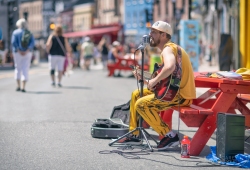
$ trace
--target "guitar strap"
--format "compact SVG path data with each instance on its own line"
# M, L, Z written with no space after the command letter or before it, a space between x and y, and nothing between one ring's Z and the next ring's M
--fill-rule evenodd
M177 63L176 61L176 66L174 72L172 74L172 78L174 81L172 82L174 82L176 86L180 87L181 82L182 70L182 59L181 61L182 57L181 50L180 46L177 45L177 54L176 59ZM178 127L177 134L179 134L180 122L180 101L181 103L180 94L180 89L179 87L178 94L178 108L179 112Z
M179 84L175 84L178 85L180 88L180 84L182 73L182 56L181 49L178 45L177 48L177 59L175 71L173 73L174 79L178 79L173 81L175 82L175 81ZM179 114L178 125L178 129L177 134L179 134L180 120L180 101L181 103L180 96L180 89L179 87L178 94L178 108Z
M176 66L174 72L172 74L172 78L171 83L172 85L180 87L181 78L182 74L182 54L181 49L178 45L177 48L177 54L176 59L177 63L176 61Z

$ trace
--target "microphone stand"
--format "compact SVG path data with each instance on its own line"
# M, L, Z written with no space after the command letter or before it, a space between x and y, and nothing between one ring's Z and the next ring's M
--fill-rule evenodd
M146 136L147 135L149 137L158 145L158 142L151 136L150 135L142 126L142 123L143 119L140 115L139 122L139 126L133 130L129 132L115 140L110 143L109 142L109 146L111 146L115 143L121 139L122 139L130 134L133 134L133 132L138 131L139 131L139 139L140 137L141 141L143 136L145 140L147 144L147 145L152 152L153 152L153 149L150 144ZM139 79L140 87L140 97L143 97L143 90L144 82L143 78L144 74L144 48L141 48L142 58L141 76L141 77L140 81Z

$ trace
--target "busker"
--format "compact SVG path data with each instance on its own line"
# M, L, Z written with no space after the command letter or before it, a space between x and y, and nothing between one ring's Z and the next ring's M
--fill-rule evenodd
M140 90L136 89L132 93L130 105L130 114L129 131L134 130L138 125L139 115L160 135L164 136L160 142L157 147L159 151L171 147L179 145L179 139L178 134L171 130L167 124L159 117L159 112L170 108L177 105L184 106L189 106L196 97L194 78L192 66L188 55L185 50L177 45L171 41L172 30L170 25L168 23L161 21L157 21L150 28L151 30L149 34L150 38L150 46L159 48L161 51L161 65L163 66L156 76L149 80L144 80L144 82L148 87L143 89L143 97L140 97ZM174 80L179 80L179 85L177 82L177 92L173 99L169 101L162 99L157 98L155 94L156 87L165 80L171 76L171 75L175 75L176 79ZM141 144L142 140L138 138L139 131L136 131L132 134L127 136L117 141L119 143L137 144ZM134 74L137 79L141 80L140 73L134 70Z

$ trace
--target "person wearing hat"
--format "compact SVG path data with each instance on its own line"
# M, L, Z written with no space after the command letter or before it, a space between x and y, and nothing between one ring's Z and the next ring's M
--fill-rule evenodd
M108 55L108 59L109 63L115 63L116 62L116 58L120 57L119 56L118 54L120 43L118 41L114 41L112 44L112 48L110 50Z
M139 120L138 114L160 135L164 136L164 137L157 146L158 150L164 150L170 147L179 145L179 139L178 134L172 131L166 123L159 117L159 112L166 110L176 105L183 106L189 106L196 97L194 78L192 66L188 55L185 50L176 44L171 41L172 30L170 25L166 22L160 21L156 21L149 29L151 30L149 34L150 38L150 46L159 48L161 51L161 59L163 67L159 73L154 77L147 81L145 79L144 81L148 88L143 89L143 97L140 98L140 90L136 89L132 94L130 104L130 116L129 129L130 131L134 130L137 126L138 118ZM155 97L154 90L155 86L162 80L164 80L172 75L170 74L177 75L174 81L176 80L179 88L177 93L172 100L169 101L161 100ZM122 143L141 144L142 140L137 137L140 132L136 131L132 135L128 136L117 141L117 142ZM134 71L135 77L140 80L141 76Z
M90 37L86 37L85 36L84 41L81 47L81 59L85 60L84 61L84 66L86 70L90 70L91 59L93 58L94 54L94 45L91 41Z
M112 44L112 46L110 50L109 49L108 58L108 63L115 63L117 58L119 57L119 54L120 42L116 41L115 40ZM117 73L118 74L113 76L117 77L121 77L120 71Z

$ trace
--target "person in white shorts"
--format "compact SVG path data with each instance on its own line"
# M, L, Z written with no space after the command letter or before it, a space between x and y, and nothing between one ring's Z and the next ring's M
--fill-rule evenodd
M64 69L64 65L66 57L70 54L71 50L71 48L67 38L66 38L62 36L62 27L60 26L56 26L53 33L50 35L46 44L46 50L49 55L49 61L50 73L52 82L52 86L55 86L55 71L57 68L58 74L58 84L57 82L58 87L62 87L61 82Z
M25 47L22 43L22 36L25 30L27 30L27 24L26 20L22 18L23 19L19 19L16 23L17 29L13 31L11 40L14 60L15 66L15 78L17 81L17 86L16 91L19 91L26 92L25 89L26 82L28 81L29 77L28 73L29 71L32 56L32 52L34 47L34 38L32 34L30 34L28 41L27 39L27 44ZM21 84L21 80L22 82L22 87Z

